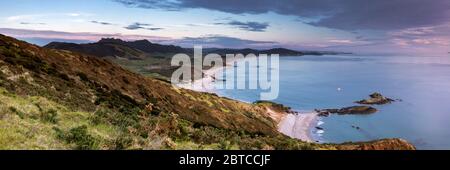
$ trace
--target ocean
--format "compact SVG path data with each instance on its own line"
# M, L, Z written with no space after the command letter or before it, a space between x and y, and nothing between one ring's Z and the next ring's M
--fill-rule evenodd
M417 56L395 55L325 55L317 56L280 57L280 89L278 98L272 101L286 105L297 111L309 112L315 109L339 108L358 105L353 102L364 99L374 92L379 92L387 97L401 100L390 104L373 106L380 111L369 115L332 115L328 117L321 117L318 125L324 130L312 130L315 140L325 143L339 143L351 141L366 141L384 138L399 138L406 139L420 149L450 149L450 56ZM230 90L218 89L214 91L222 96L249 102L253 102L259 99L260 90ZM247 75L235 75L239 76L249 76Z

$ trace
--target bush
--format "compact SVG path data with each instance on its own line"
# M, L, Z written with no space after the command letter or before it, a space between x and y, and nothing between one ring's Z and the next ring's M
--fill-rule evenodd
M41 112L40 117L40 118L43 122L47 122L55 124L58 123L57 115L57 111L53 109L51 109L45 112Z
M118 137L114 140L114 149L117 150L122 150L127 149L130 145L131 147L132 142L133 142L132 138L128 135L122 135Z
M76 145L76 149L83 150L91 150L96 149L99 147L97 145L98 141L94 137L89 134L88 135L88 131L87 126L83 125L75 128L70 129L69 132L65 132L61 130L56 128L54 129L57 135L57 137L67 142L68 143L72 143Z
M101 108L96 111L95 111L93 116L89 118L90 122L95 125L102 124L109 124L120 127L122 129L127 131L127 127L136 125L138 123L137 121L139 118L137 113L133 114L119 113L121 112L116 111L106 108L101 107Z

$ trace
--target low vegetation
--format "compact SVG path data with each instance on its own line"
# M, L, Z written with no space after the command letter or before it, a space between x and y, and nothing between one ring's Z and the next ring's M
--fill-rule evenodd
M243 131L233 131L195 123L182 119L176 114L162 114L158 116L138 112L125 114L104 108L98 110L94 112L74 112L66 107L42 97L31 97L17 96L0 87L0 149L316 149L318 145L305 143L282 136L276 137L269 137L259 134L253 134Z

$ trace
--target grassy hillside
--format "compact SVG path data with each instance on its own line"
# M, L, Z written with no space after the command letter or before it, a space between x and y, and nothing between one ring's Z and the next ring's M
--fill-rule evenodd
M104 59L68 51L41 48L0 34L0 149L340 149L335 145L322 145L303 142L283 135L277 132L277 124L267 111L268 107L273 110L280 109L279 105L267 103L261 104L248 104L206 93L200 93L174 87L166 82L146 77L125 69ZM352 143L347 147L341 149L360 149L359 143ZM371 148L369 143L364 143L365 148ZM382 144L376 148L383 148Z
M194 123L180 118L176 114L156 116L148 115L140 115L142 120L130 126L114 125L119 121L123 121L124 117L114 118L103 117L107 110L99 110L92 112L75 111L43 97L26 97L15 95L0 87L0 149L123 149L316 149L315 145L311 145L282 137L274 138L248 134L244 132L238 132L206 126L197 127Z

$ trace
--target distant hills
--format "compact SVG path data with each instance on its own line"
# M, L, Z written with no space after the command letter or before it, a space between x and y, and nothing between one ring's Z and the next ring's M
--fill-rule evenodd
M221 55L232 54L241 54L245 55L249 54L253 54L257 55L262 54L269 54L267 55L274 54L278 54L281 56L293 56L314 55L328 55L347 54L351 54L349 53L338 52L320 51L299 51L283 48L276 48L264 50L260 50L247 48L243 49L222 49L214 48L212 49L207 49L207 53L216 53Z
M120 39L109 38L105 38L95 43L81 44L58 42L52 42L43 47L47 48L67 50L102 57L119 57L131 59L143 59L153 54L173 54L182 53L193 54L193 48L183 48L179 46L153 43L147 40L128 41L124 41ZM222 56L229 54L242 54L246 55L252 53L257 55L262 54L278 54L281 56L292 56L315 55L325 55L344 54L339 52L304 51L299 51L283 48L276 48L264 50L260 50L247 48L243 49L232 49L210 48L204 49L204 53L216 53Z
M233 54L242 54L244 55L253 54L257 55L262 54L276 54L293 56L296 55L300 56L306 54L303 52L298 51L282 48L277 48L265 50L259 50L247 48L243 49L214 49L209 51L209 53L216 53L220 55Z
M70 43L60 42L52 42L43 47L48 48L59 49L77 52L102 57L119 57L131 59L142 59L148 56L153 53L184 53L188 52L187 50L177 46L169 45L164 45L156 44L152 43L147 40L129 41L124 41L119 39L105 38L95 43L81 44Z

